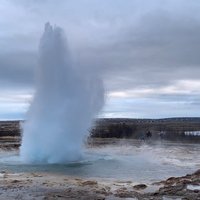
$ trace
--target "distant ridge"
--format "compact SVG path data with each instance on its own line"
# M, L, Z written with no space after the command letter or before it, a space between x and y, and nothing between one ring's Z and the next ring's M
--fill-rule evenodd
M139 119L123 118L102 118L97 120L95 126L93 127L91 136L94 137L113 138L111 137L120 138L133 138L137 139L144 138L147 133L150 132L153 138L157 139L162 137L162 139L179 140L191 140L200 141L200 136L194 137L192 136L190 137L185 134L188 132L200 132L200 117L174 117L172 118L149 119L143 119L137 118Z
M143 137L149 130L154 138L159 138L162 132L163 139L168 139L172 140L176 139L178 140L180 139L200 141L200 137L189 137L185 135L185 132L192 131L192 132L196 131L200 131L200 117L175 117L171 118L150 119L132 118L102 118L96 119L94 125L91 129L90 135L93 137L108 138L113 138L111 137L120 138L133 138L138 139ZM23 120L17 120L13 121L9 120L10 121L0 121L0 136L21 136L20 124Z
M177 121L184 122L184 121L189 122L200 122L200 117L174 117L170 118L156 118L158 119L152 118L100 118L97 120L102 121L108 121L125 122L135 121L152 122L173 122Z
M147 121L145 122L150 121L195 121L200 122L200 117L170 117L168 118L97 118L97 121L105 120L124 121ZM4 122L7 123L18 122L22 122L26 120L18 119L20 120L15 119L3 120L4 119L0 120L0 123Z

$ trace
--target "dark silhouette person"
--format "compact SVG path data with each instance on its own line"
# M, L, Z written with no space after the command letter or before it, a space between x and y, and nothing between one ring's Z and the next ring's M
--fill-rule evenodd
M152 136L152 134L149 130L146 134L146 138L151 138Z

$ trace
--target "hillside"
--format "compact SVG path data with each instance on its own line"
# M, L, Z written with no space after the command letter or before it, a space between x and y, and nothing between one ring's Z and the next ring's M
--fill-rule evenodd
M200 140L200 136L193 136L193 133L200 131L200 118L176 118L154 119L129 119L121 118L114 119L113 117L109 119L101 119L97 121L91 132L91 136L94 137L113 138L111 137L122 138L133 138L140 139L145 137L148 132L150 132L153 138L174 139L195 139ZM186 132L191 132L191 135L186 135Z
M104 118L102 119L98 119L94 124L90 132L91 137L110 138L129 138L142 139L146 137L146 134L150 132L150 136L153 138L172 139L170 140L179 139L188 139L200 141L200 118L176 118L154 119L137 119L115 118ZM20 121L0 121L0 136L21 136L20 125ZM196 136L193 134L196 133Z

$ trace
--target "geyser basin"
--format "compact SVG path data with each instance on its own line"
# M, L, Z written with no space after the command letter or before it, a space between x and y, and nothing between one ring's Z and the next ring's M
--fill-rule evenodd
M84 155L80 161L61 164L48 164L44 165L32 164L25 164L21 161L16 152L4 152L0 153L0 170L7 170L11 172L39 172L52 173L87 178L100 178L124 180L130 180L134 182L150 182L168 178L172 176L181 176L196 171L200 166L200 158L199 156L200 148L199 144L191 144L172 142L163 142L159 144L141 144L140 141L122 140L118 140L120 143L112 144L113 140L110 140L110 144L99 146L93 146L85 149Z
M70 58L63 30L58 27L52 27L48 22L45 26L44 33L41 39L39 49L39 64L36 73L36 91L32 102L28 112L26 121L23 127L23 131L22 144L20 150L20 155L23 161L30 163L36 162L43 163L60 163L79 160L81 156L82 146L84 138L87 134L92 122L93 118L97 116L103 105L104 99L104 91L102 82L97 75L90 76L88 73L84 73L84 71L76 68Z

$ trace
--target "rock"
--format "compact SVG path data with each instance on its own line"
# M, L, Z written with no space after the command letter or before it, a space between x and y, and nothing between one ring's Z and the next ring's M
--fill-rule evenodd
M184 191L182 190L186 188L182 185L178 185L180 186L165 186L160 188L159 190L159 194L170 195L175 195L178 193L176 192L182 191Z
M154 196L161 197L165 196L166 195L172 197L180 197L181 199L194 200L200 199L200 191L198 187L200 186L200 170L199 170L192 174L187 174L186 176L180 177L171 177L164 181L158 182L155 184L162 184L162 187L158 188L160 189L154 193Z
M98 184L97 181L88 180L88 181L81 182L80 185L83 186L96 186Z
M139 185L134 185L133 188L137 190L142 190L148 187L146 186L148 185L142 184L137 184Z
M12 180L11 183L18 183L22 181L19 180Z
M198 170L193 174L196 175L200 176L200 169Z
M112 195L112 191L111 193L110 190L106 190L105 188L99 188L95 190L96 195L97 194L101 194L105 196Z
M113 194L117 197L124 198L133 198L138 196L139 194L137 192L133 191L126 190L128 189L124 187L122 188L120 188L115 191L117 193Z

